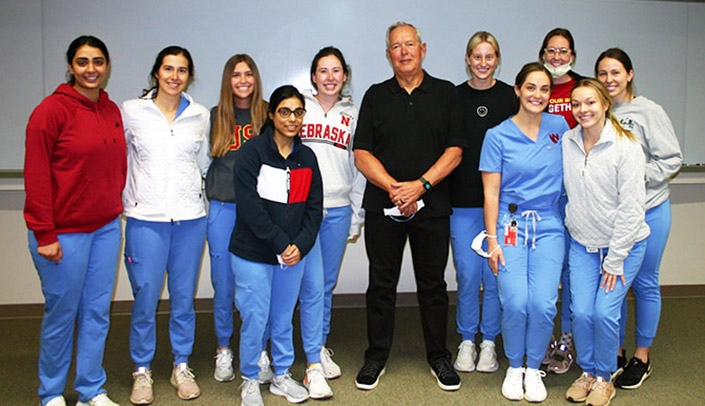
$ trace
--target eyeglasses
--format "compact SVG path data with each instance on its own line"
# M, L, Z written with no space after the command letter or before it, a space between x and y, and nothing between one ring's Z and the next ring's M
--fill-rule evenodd
M303 117L306 112L307 111L303 108L298 108L294 110L292 110L286 107L282 107L277 110L277 111L283 118L287 118L293 113L296 118L300 118Z
M544 50L545 52L549 57L554 56L557 54L563 57L568 55L572 52L570 49L566 48L545 48Z

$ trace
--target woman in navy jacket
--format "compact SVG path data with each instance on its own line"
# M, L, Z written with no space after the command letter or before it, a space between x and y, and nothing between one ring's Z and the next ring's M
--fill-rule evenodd
M262 351L262 341L268 321L271 331L272 360L275 376L270 387L272 394L286 397L289 402L298 403L308 399L308 392L291 378L289 371L294 359L292 317L298 298L305 261L304 257L312 249L322 218L322 182L316 158L312 150L302 144L299 134L303 121L305 101L300 92L288 84L277 89L271 94L268 114L269 120L259 137L253 138L242 147L234 168L234 182L237 205L236 223L230 242L236 289L236 304L242 319L240 338L240 367L244 382L242 389L243 404L262 404L258 379L259 367L257 363Z

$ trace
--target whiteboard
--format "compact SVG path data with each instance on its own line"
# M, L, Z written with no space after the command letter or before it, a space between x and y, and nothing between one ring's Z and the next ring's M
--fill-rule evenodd
M384 53L386 27L401 19L417 25L429 49L423 66L431 75L459 83L467 79L463 58L467 40L476 30L490 31L498 38L503 58L498 78L513 85L515 74L524 63L536 60L544 34L558 25L570 29L576 41L577 60L575 72L591 76L595 59L602 50L616 45L625 49L634 61L636 91L661 104L670 115L688 162L705 162L705 141L701 133L705 125L705 4L699 2L666 2L635 0L507 0L485 1L453 0L433 2L416 0L250 1L209 0L200 2L171 0L0 0L0 72L0 141L0 170L17 170L23 167L25 126L31 110L66 77L65 51L70 41L81 34L92 34L105 41L111 54L112 70L106 89L116 103L139 96L148 83L148 74L159 50L173 43L188 48L194 57L196 76L188 92L199 102L211 108L217 101L223 64L234 53L248 53L256 60L261 72L266 97L279 85L290 83L302 89L310 88L309 73L311 59L319 49L330 44L341 48L352 70L351 94L358 106L367 87L393 75Z

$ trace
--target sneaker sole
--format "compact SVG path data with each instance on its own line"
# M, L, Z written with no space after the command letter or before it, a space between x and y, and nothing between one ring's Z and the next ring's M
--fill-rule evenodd
M131 397L130 398L129 400L132 404L137 405L149 405L149 404L153 403L153 399L148 399L136 400Z
M649 369L642 377L639 382L633 385L622 385L618 386L620 389L631 390L640 388L645 381L649 378L653 370Z
M483 368L478 367L480 366L476 367L476 371L483 373L493 373L498 371L499 370L499 366L498 364L494 364L494 365L488 368L482 367Z
M324 376L329 380L333 380L338 378L341 377L342 373L332 374L327 374L324 370Z
M223 383L224 382L229 382L234 380L235 379L235 375L234 374L221 378L217 376L214 372L214 379L219 382Z
M472 372L476 370L476 366L474 364L472 367L464 368L460 367L457 363L457 362L453 364L453 367L456 371L461 372L468 373Z
M442 389L446 391L458 391L461 385L461 381L456 385L446 385L442 383L433 369L431 367L431 374L433 375L437 382L438 386Z
M610 377L613 382L621 375L625 368L621 367L616 370L616 371L612 373Z
M177 395L180 399L185 400L190 400L198 398L201 395L200 388L199 391L188 396L183 396L178 390L178 385L175 380L171 379L170 378L170 382L173 387L177 389Z
M524 399L524 394L523 394L519 397L512 397L508 396L502 389L502 396L506 399L512 401L520 401Z
M271 385L269 389L271 393L278 396L285 397L288 402L290 403L299 404L297 403L302 403L309 399L310 396L308 395L304 397L300 398L296 398L292 397L291 396L274 385Z
M358 389L365 390L370 390L374 389L378 386L381 376L384 375L385 371L386 371L386 367L380 371L380 372L376 380L371 384L365 384L361 383L359 383L356 378L355 385Z
M317 394L311 393L309 390L309 398L316 400L320 400L329 399L333 397L333 393L332 392L321 394Z

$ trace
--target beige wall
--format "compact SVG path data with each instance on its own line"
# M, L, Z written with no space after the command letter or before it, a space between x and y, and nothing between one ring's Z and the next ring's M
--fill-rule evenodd
M680 175L671 185L673 222L671 233L662 265L661 278L662 285L705 285L705 235L702 231L702 226L705 222L705 173L686 173ZM0 179L0 274L0 305L13 304L42 303L43 299L38 278L27 249L26 229L22 215L24 195L19 181ZM354 244L348 246L336 293L364 293L367 286L367 263L363 239ZM114 300L131 300L132 296L126 271L121 260ZM209 260L206 252L204 257L197 294L200 299L212 297L209 272ZM408 249L404 259L399 291L414 291L415 287ZM450 291L456 289L453 266L449 260L446 277Z

